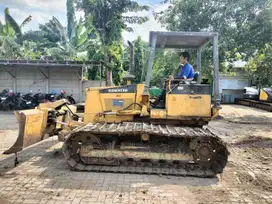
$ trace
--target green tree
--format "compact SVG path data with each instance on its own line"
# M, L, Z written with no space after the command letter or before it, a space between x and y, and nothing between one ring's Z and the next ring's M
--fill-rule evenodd
M113 42L109 45L107 50L107 54L109 58L109 64L113 67L112 71L113 79L114 84L118 85L119 84L122 82L122 79L124 75L124 72L122 64L123 48L123 43L121 42L115 42L117 41Z
M12 17L8 8L4 9L4 14L5 20L3 24L1 20L0 21L0 58L5 59L18 59L23 58L24 54L21 49L21 47L19 44L21 41L22 35L23 37L22 29L25 25L31 21L32 17L33 16L28 16L21 24L17 23L15 19Z
M22 37L22 28L26 25L32 20L32 16L31 15L26 18L21 24L18 24L16 21L10 14L9 8L5 8L4 12L5 20L5 24L2 24L1 20L0 23L0 35L3 36L16 37L17 39L21 37Z
M1 36L0 34L0 59L19 59L23 57L23 53L21 52L20 45L16 43L12 37L8 36Z
M40 24L39 27L42 38L47 39L48 42L51 43L52 46L55 46L58 42L58 44L62 44L68 42L69 38L68 39L67 31L65 28L56 17L53 16L51 20L48 22L44 24Z
M33 33L34 32L29 33L29 38L36 39L36 42L39 41L39 48L43 48L41 51L52 57L57 60L88 60L87 49L98 49L100 39L99 39L94 27L90 23L85 23L81 17L79 21L75 21L73 25L73 29L71 38L68 37L69 34L67 29L61 24L57 18L51 17L53 18L43 25L40 25L40 31ZM89 38L90 34L94 37ZM88 27L84 26L88 24Z
M144 53L144 41L140 38L142 37L138 37L134 42L135 64L135 82L137 83L141 82L142 73L144 68Z
M75 4L74 0L68 0L66 1L67 15L67 28L68 38L71 39L72 39L72 38L74 34L76 25L75 8Z
M114 64L113 69L113 81L117 84L121 84L122 80L119 75L114 74L117 73L123 73L122 60L120 62L119 59L122 59L121 55L122 45L122 31L126 30L131 31L133 30L127 26L127 23L131 24L136 23L143 23L147 21L147 17L133 16L125 16L125 12L126 13L130 11L132 12L150 9L146 6L140 6L137 2L129 0L77 0L78 7L84 10L86 19L89 18L97 31L101 40L102 46L102 50L99 51L103 54L104 61L108 62L112 59L111 64ZM120 56L115 55L119 52ZM113 62L114 60L118 61Z
M251 0L220 0L222 1L208 0L204 1L200 0L182 0L184 1L173 0L171 6L165 11L155 15L158 20L169 30L174 31L210 31L219 32L220 39L219 46L221 71L228 69L225 62L229 62L233 56L228 55L235 50L237 51L233 54L239 53L243 60L247 60L255 51L263 47L264 44L272 41L272 30L271 17L272 13L271 4L272 4L271 0L261 0L257 1ZM203 52L203 64L204 72L208 74L212 74L210 67L212 67L211 52L210 48L208 46Z
M251 79L257 83L257 85L266 86L272 86L272 44L270 43L271 44L268 43L261 49L257 52L251 57L250 57L248 62L246 66L245 65L245 69L249 74L250 72Z
M128 25L127 27L127 23L133 24L138 23L143 23L147 21L147 17L133 16L125 16L124 14L128 12L135 12L143 10L147 10L150 9L146 6L140 6L137 2L129 0L77 0L78 7L84 10L86 16L91 15L93 24L100 36L102 41L103 45L107 45L115 41L119 41L123 39L121 34L123 30L133 31Z
M177 74L177 70L179 65L179 57L178 52L171 50L157 49L156 56L154 60L152 72L151 85L151 86L155 86L163 88L164 82L167 77L172 74Z

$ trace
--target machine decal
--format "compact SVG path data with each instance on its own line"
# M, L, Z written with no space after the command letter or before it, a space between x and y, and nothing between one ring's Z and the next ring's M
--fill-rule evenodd
M171 90L173 91L168 94L189 94L206 95L210 95L211 91L210 89L210 85L198 84L191 85L181 84Z
M201 99L203 97L199 96L189 96L190 99Z
M108 88L100 90L100 93L135 93L136 91L136 85L134 84L132 85L128 85L117 87L112 88Z
M117 93L121 93L119 92L123 93L127 93L128 91L128 89L108 89L108 92Z
M124 104L124 101L122 100L117 100L113 99L112 101L112 105L115 106L121 106L121 108Z

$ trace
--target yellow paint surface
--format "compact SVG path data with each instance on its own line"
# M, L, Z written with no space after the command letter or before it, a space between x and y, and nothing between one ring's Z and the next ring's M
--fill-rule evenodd
M166 97L166 104L167 116L188 116L207 117L211 117L211 99L210 95L202 95L172 94L168 94Z
M268 94L262 89L261 88L260 93L259 100L263 101L267 101L268 99Z

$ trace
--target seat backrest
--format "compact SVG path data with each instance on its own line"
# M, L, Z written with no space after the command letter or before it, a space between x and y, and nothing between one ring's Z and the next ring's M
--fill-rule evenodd
M199 72L195 72L193 81L197 82L199 77Z

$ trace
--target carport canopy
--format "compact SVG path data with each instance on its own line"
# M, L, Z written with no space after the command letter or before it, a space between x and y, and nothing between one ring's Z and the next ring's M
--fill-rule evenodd
M152 45L152 41L155 37L156 35L156 45L155 43L156 48L174 48L179 49L194 48L196 49L201 47L213 39L213 37L219 35L215 32L155 32L151 31L149 35L149 41L150 45Z
M219 62L218 39L218 32L169 32L155 31L151 31L149 35L149 43L151 47L151 51L149 56L148 69L145 82L145 86L148 87L150 86L151 77L152 73L153 61L155 57L155 49L158 48L186 49L190 48L197 49L197 67L199 72L201 72L201 52L203 47L211 41L213 46L213 53L214 77L213 82L214 90L214 96L213 101L215 107L220 106L219 85ZM200 82L201 78L200 76L198 82Z

